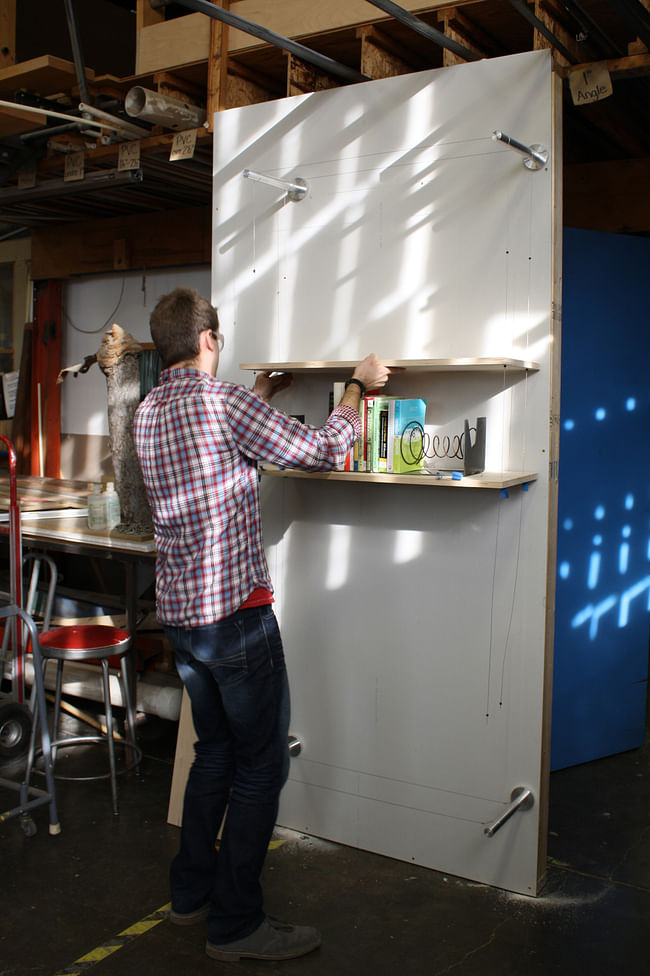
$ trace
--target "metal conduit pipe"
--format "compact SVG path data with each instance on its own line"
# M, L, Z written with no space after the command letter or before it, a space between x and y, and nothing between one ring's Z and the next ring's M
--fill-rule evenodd
M605 34L599 26L584 9L579 0L562 0L562 5L579 25L585 36L587 42L596 47L601 58L609 58L620 57L625 53L622 48L614 43L612 39Z
M250 21L223 8L215 6L207 0L152 0L152 8L162 8L174 3L203 14L238 29L274 46L294 54L302 60L342 80L353 83L370 80L367 76L309 48Z
M48 126L42 129L23 133L19 135L19 139L23 143L45 138L48 139L52 136L72 131L83 131L89 128L93 129L93 124L89 124L86 120L81 120L78 124L70 123L54 126ZM93 132L93 138L97 136L97 132Z
M86 80L84 64L80 42L76 22L73 0L64 0L66 17L79 89L82 103L90 103L90 98Z
M139 86L135 86L127 93L124 104L125 110L129 116L139 118L178 131L199 127L203 125L206 119L206 112L202 108Z
M570 64L577 64L577 60L552 32L547 28L545 24L530 11L523 0L509 0L510 5L519 13L547 39L557 51L563 55L568 60Z
M413 14L403 8L391 0L366 0L371 4L389 14L396 20L423 36L467 61L481 60L481 56L450 38Z

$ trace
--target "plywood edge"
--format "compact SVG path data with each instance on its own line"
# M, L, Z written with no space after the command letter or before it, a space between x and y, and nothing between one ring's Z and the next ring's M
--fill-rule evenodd
M554 73L552 80L553 144L552 148L553 210L552 245L552 333L550 389L549 465L546 603L541 743L542 751L540 769L537 874L538 892L545 879L548 844L551 734L554 642L559 470L561 362L562 260L562 85L560 77Z
M194 757L194 743L197 737L194 729L190 702L187 691L183 689L176 747L167 817L167 822L172 826L181 826L182 819L184 796L188 773Z
M539 363L502 357L468 357L437 359L419 359L403 360L379 357L382 363L389 367L414 371L497 371L507 369L533 371L539 370ZM355 369L359 361L312 361L239 363L240 370L260 371L274 371L307 372L320 370L325 371L347 371Z
M66 60L50 55L43 55L36 58L14 64L0 69L0 93L5 93L23 87L37 90L44 94L50 94L62 87L69 87L76 83L76 70L74 64ZM88 80L92 81L95 76L93 69L86 68L85 73Z

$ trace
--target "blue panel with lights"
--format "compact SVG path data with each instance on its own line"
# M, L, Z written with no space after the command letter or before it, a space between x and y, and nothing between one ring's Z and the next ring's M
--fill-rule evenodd
M554 684L551 767L557 769L641 746L645 739L650 609L650 452L647 441L650 424L650 239L567 229L564 237L562 343L562 374Z

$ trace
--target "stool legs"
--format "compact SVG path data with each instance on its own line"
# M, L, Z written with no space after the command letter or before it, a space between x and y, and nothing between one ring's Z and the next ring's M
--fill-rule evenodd
M104 658L101 662L104 693L105 711L106 737L109 757L110 777L113 811L114 816L118 816L116 773L112 708L110 688L108 660Z
M134 703L132 702L130 688L130 678L126 655L120 659L120 664L122 684L122 694L126 712L126 718L128 733L128 740L134 744L136 740ZM139 772L139 759L137 753L134 753L135 767L137 772Z
M109 773L92 776L66 776L54 774L56 778L74 780L91 780L105 778L110 779L113 814L117 816L119 812L117 794L117 772L115 752L115 741L113 729L113 713L110 686L109 658L105 657L100 660L102 689L104 701L104 710L105 732L96 736L91 735L63 738L59 737L59 728L62 694L64 660L56 660L56 679L51 748L52 766L55 767L58 748L79 744L106 743L109 763ZM121 745L126 749L126 768L138 767L142 754L136 742L134 711L130 696L127 664L124 656L120 656L120 680L122 699L125 708L128 733Z

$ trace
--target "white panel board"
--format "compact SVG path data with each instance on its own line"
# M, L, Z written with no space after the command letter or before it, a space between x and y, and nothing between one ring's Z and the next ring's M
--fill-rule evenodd
M282 796L282 824L528 894L536 892L539 806L517 815L491 840L482 831L504 808L514 787L527 786L540 797L546 575L553 214L551 171L527 171L520 155L491 139L498 128L524 143L552 146L552 73L548 52L539 52L357 85L216 114L212 293L226 338L219 375L248 382L237 363L360 359L370 350L387 359L501 356L536 360L540 371L512 382L504 376L404 374L391 380L389 393L425 396L429 432L462 432L464 418L488 417L487 468L537 470L540 478L528 490L512 489L506 499L497 493L262 479L265 533L292 683L294 732L305 742ZM315 423L324 422L331 378L300 375L278 405ZM292 203L279 191L242 178L244 168L309 184L305 200Z
M180 285L192 287L208 298L210 286L210 270L205 268L187 268L136 273L86 276L65 281L63 296L64 326L62 361L64 366L82 362L86 356L96 354L106 333L115 322L141 342L150 342L149 317L159 297ZM83 434L108 435L106 380L98 367L94 365L87 374L73 378L70 374L63 383L61 399L61 428L63 434Z

